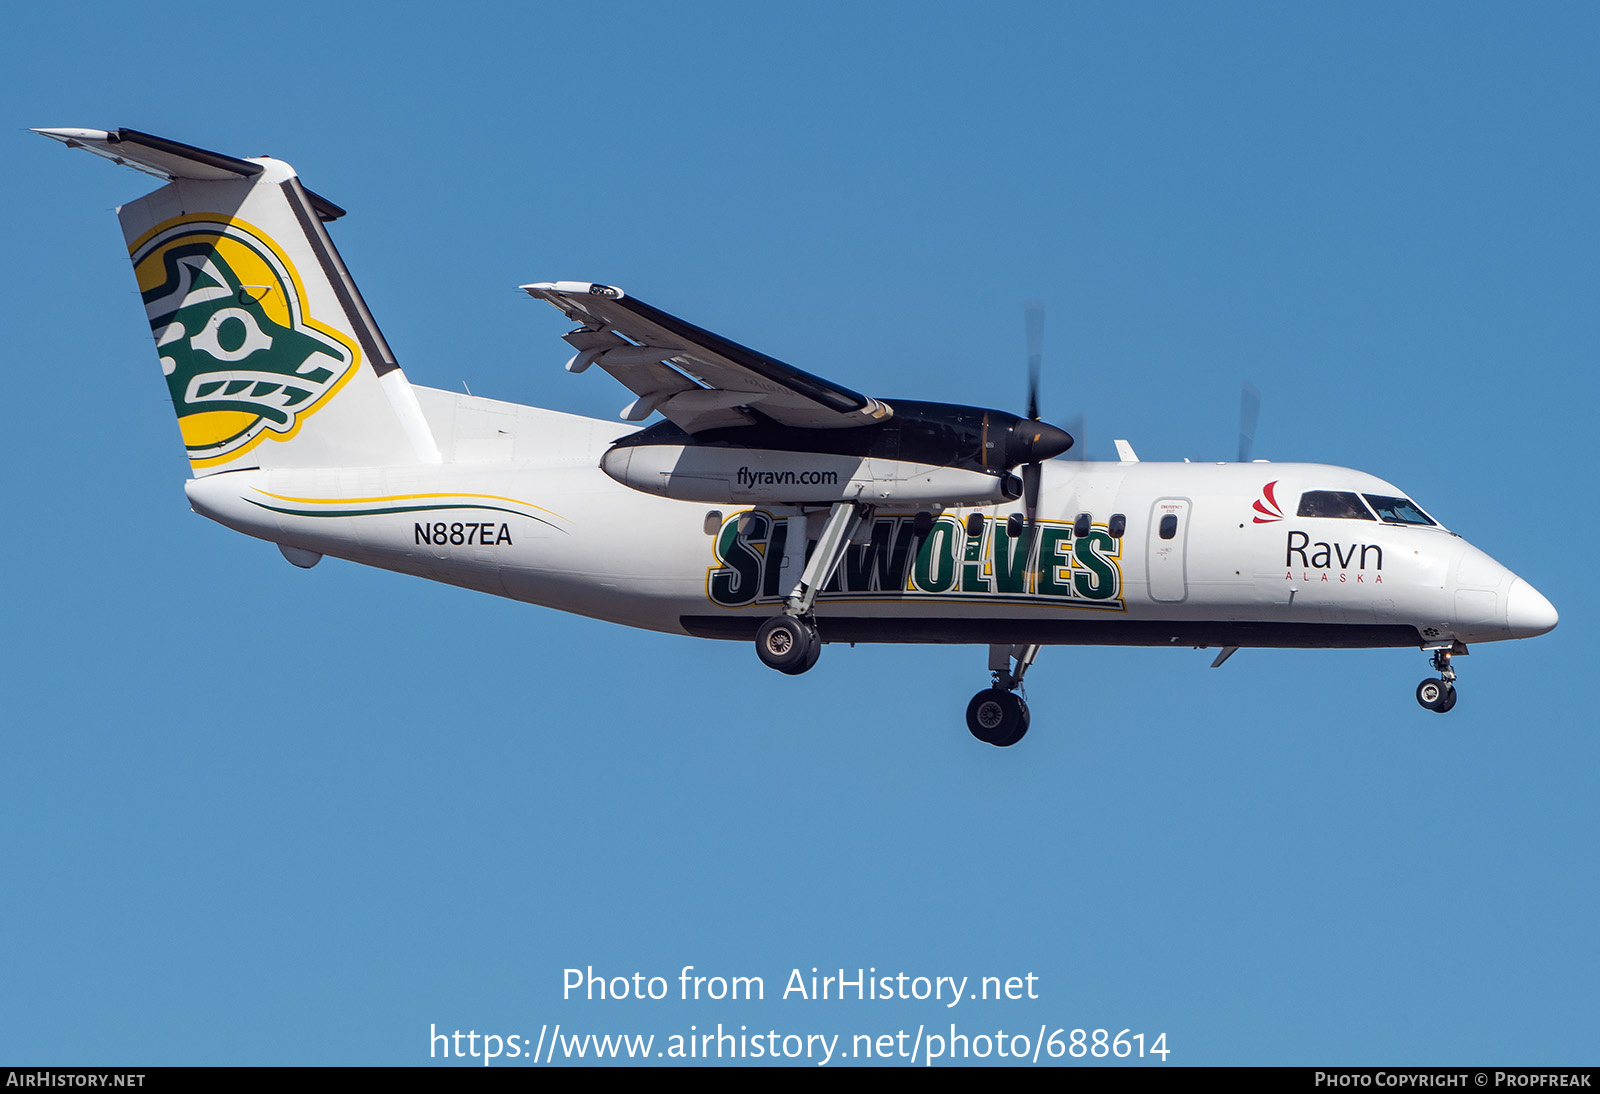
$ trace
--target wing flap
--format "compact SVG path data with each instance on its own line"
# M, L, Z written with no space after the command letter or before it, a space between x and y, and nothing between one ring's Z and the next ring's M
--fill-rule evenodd
M687 431L749 424L754 420L749 414L733 408L746 401L745 395L706 389L667 363L664 349L638 346L612 331L584 327L563 336L578 352L568 364L569 371L582 372L594 362L639 397L619 415L625 421L640 421L656 410Z

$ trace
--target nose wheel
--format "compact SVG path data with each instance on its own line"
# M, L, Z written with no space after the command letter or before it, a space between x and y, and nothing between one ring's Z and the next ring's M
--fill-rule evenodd
M1014 692L995 687L979 692L969 703L966 714L967 724L972 735L980 741L999 747L1008 747L1020 741L1029 728L1030 716L1026 702Z
M1416 699L1423 708L1439 713L1447 713L1456 705L1457 697L1455 686L1456 674L1451 663L1455 647L1435 650L1432 660L1433 667L1439 672L1439 678L1427 678L1420 682L1416 690Z
M1452 685L1441 679L1426 678L1417 686L1416 695L1418 703L1426 709L1439 713L1445 713L1454 707L1457 697L1456 689Z

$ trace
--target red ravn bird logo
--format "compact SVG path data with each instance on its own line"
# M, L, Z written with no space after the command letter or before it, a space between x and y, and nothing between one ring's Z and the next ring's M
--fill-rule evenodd
M1269 523L1284 519L1284 515L1275 498L1275 488L1280 480L1275 480L1264 485L1262 489L1262 498L1255 501L1252 507L1258 515L1253 518L1253 522L1258 524Z

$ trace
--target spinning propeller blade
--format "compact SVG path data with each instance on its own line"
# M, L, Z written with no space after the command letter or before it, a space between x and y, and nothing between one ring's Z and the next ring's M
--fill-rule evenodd
M1086 435L1087 427L1085 414L1079 413L1067 421L1066 430L1074 438L1074 444L1066 455L1066 459L1082 462L1088 460L1087 451Z
M1042 357L1042 343L1044 312L1043 301L1030 299L1025 305L1025 322L1028 358L1028 404L1027 417L1037 421L1040 417L1038 397Z
M1025 303L1025 325L1028 355L1028 418L1032 424L1023 436L1017 438L1013 462L1021 464L1027 526L1030 530L1035 526L1042 478L1042 461L1068 451L1073 445L1075 439L1064 431L1040 420L1039 393L1042 356L1044 309L1042 301L1032 300Z
M1261 403L1261 392L1247 381L1242 384L1238 454L1238 462L1249 462Z

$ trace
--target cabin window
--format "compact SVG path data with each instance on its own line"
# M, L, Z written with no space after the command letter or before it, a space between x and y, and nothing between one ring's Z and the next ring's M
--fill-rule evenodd
M716 535L720 528L722 523L723 515L720 510L709 510L705 516L703 524L703 529L706 535Z
M1426 515L1408 498L1367 494L1365 497L1384 522L1391 523L1433 526L1437 523Z
M1178 517L1174 514L1168 514L1161 517L1158 528L1160 539L1169 540L1175 537L1178 527Z
M1118 539L1122 538L1125 532L1126 526L1126 516L1120 513L1116 513L1111 516L1108 527L1109 533L1113 538Z
M1339 518L1371 520L1375 519L1355 492L1337 491L1307 491L1302 496L1297 515L1301 517Z
M1089 513L1081 513L1077 515L1074 524L1074 537L1081 538L1088 536L1092 527L1092 515Z

